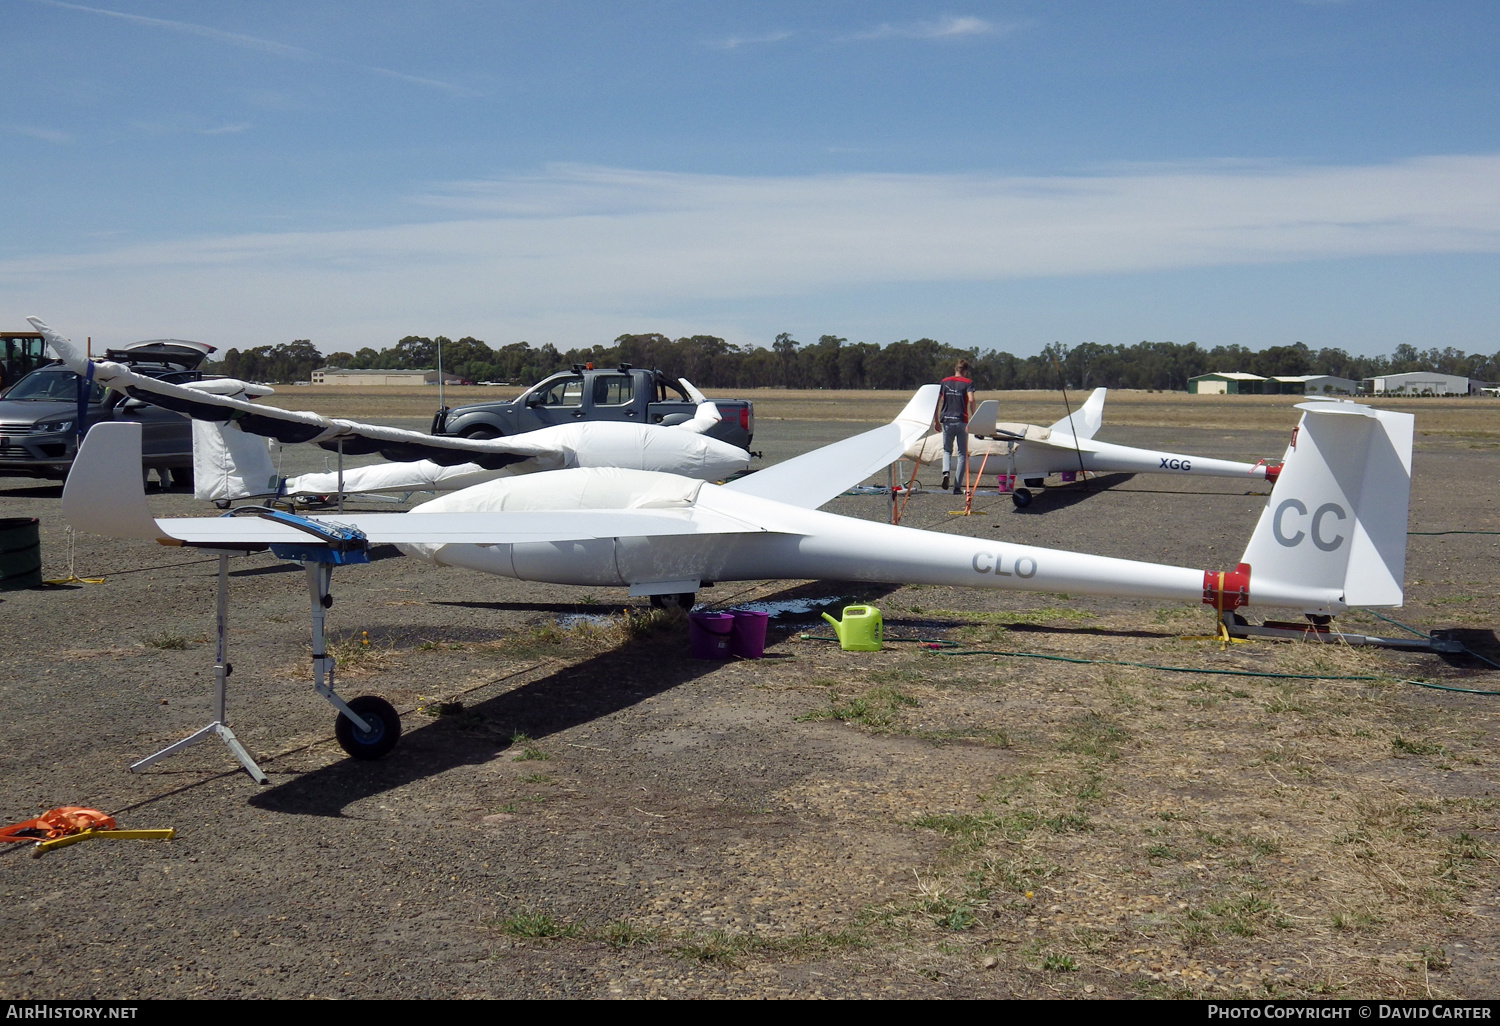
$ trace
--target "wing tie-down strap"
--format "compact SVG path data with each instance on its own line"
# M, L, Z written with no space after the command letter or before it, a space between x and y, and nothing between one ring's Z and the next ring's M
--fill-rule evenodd
M90 839L170 839L175 836L175 829L145 829L123 830L117 829L115 819L95 809L69 806L53 809L34 819L0 828L0 841L35 842L34 856L39 856L56 847L61 847Z

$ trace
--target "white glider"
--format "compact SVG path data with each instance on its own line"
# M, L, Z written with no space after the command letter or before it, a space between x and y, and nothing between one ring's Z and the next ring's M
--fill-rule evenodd
M749 468L749 453L703 433L720 420L717 408L694 389L691 393L700 400L694 418L669 427L607 422L568 424L486 441L435 435L253 404L247 398L270 390L229 379L212 379L189 386L171 384L141 375L116 362L88 360L81 349L35 317L27 319L73 371L138 399L171 409L210 427L195 431L195 496L215 500L283 494L328 495L341 489L337 473L314 473L282 481L276 474L265 439L273 438L285 443L310 442L345 455L379 454L396 463L344 470L342 492L451 490L502 477L562 469L616 467L673 473L701 480L722 480Z
M133 765L137 769L211 736L221 737L256 781L268 780L225 724L227 552L271 547L278 557L304 562L309 586L315 690L339 710L335 733L344 749L357 758L378 758L394 746L401 728L395 708L371 695L345 702L333 689L334 660L326 652L323 627L333 564L366 560L369 544L394 543L412 557L519 579L571 585L627 586L631 593L690 606L700 586L715 581L809 578L1079 593L1206 603L1223 614L1249 604L1332 614L1353 606L1390 607L1402 604L1413 417L1342 402L1306 403L1276 490L1262 513L1241 561L1230 571L1183 568L923 531L821 512L815 507L892 461L929 427L937 386L925 386L893 423L722 486L658 472L588 468L492 481L435 499L408 513L300 517L249 507L215 518L156 519L149 510L140 476L140 424L103 422L88 433L64 489L63 515L79 531L220 550L216 720L193 735Z
M1099 473L1166 473L1193 476L1238 477L1276 482L1281 466L1262 462L1253 464L1138 448L1093 440L1102 423L1102 413L1107 390L1099 387L1077 411L1047 427L1032 424L997 422L998 402L990 399L980 403L967 426L969 471L976 480L981 473L1004 474L1025 484L1011 492L1016 506L1029 506L1032 496L1028 488L1039 487L1052 474ZM914 445L904 454L906 459L926 464L937 463L943 455L941 436L932 436Z
M1205 602L1229 610L1244 604L1286 606L1317 613L1337 613L1351 606L1384 607L1401 605L1413 418L1346 402L1307 403L1279 481L1239 565L1222 573L982 540L873 522L818 511L816 507L895 457L924 427L934 386L926 386L893 423L722 486L661 473L601 468L560 471L541 479L516 478L493 481L435 499L407 513L309 517L310 522L351 526L373 543L390 543L431 562L529 580L573 585L626 586L636 595L689 595L706 582L792 578L999 588ZM64 492L63 513L76 529L117 537L152 538L166 544L230 548L306 541L306 534L279 522L238 518L153 519L131 460L135 426L105 424L91 431Z

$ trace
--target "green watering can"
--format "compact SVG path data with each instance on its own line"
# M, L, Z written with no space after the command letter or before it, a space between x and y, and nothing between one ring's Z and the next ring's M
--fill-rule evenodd
M869 606L850 606L843 609L841 622L825 612L821 616L834 628L843 651L878 651L882 650L883 622L879 609Z

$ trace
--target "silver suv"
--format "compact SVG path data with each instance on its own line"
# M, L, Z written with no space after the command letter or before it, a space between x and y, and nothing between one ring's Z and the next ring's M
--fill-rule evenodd
M18 381L0 397L0 476L27 476L62 479L67 476L83 433L100 421L132 421L143 425L143 475L154 469L163 487L192 485L192 423L184 416L91 383L86 399L79 403L79 377L59 362L36 369ZM174 383L197 381L203 376L195 369L215 347L181 340L150 340L106 352L106 359L128 365L137 372Z

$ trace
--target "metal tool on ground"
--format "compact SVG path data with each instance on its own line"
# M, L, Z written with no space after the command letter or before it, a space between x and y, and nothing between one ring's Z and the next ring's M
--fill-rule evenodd
M1467 651L1462 642L1435 634L1410 638L1398 638L1351 633L1334 626L1326 616L1311 618L1306 622L1267 620L1260 626L1251 625L1243 616L1231 611L1224 611L1220 622L1222 631L1231 639L1241 640L1255 637L1343 645L1425 651L1447 654L1455 654Z
M163 829L85 830L78 833L38 842L32 852L32 857L37 858L56 848L63 847L93 839L122 840L169 840L175 837L175 828Z

